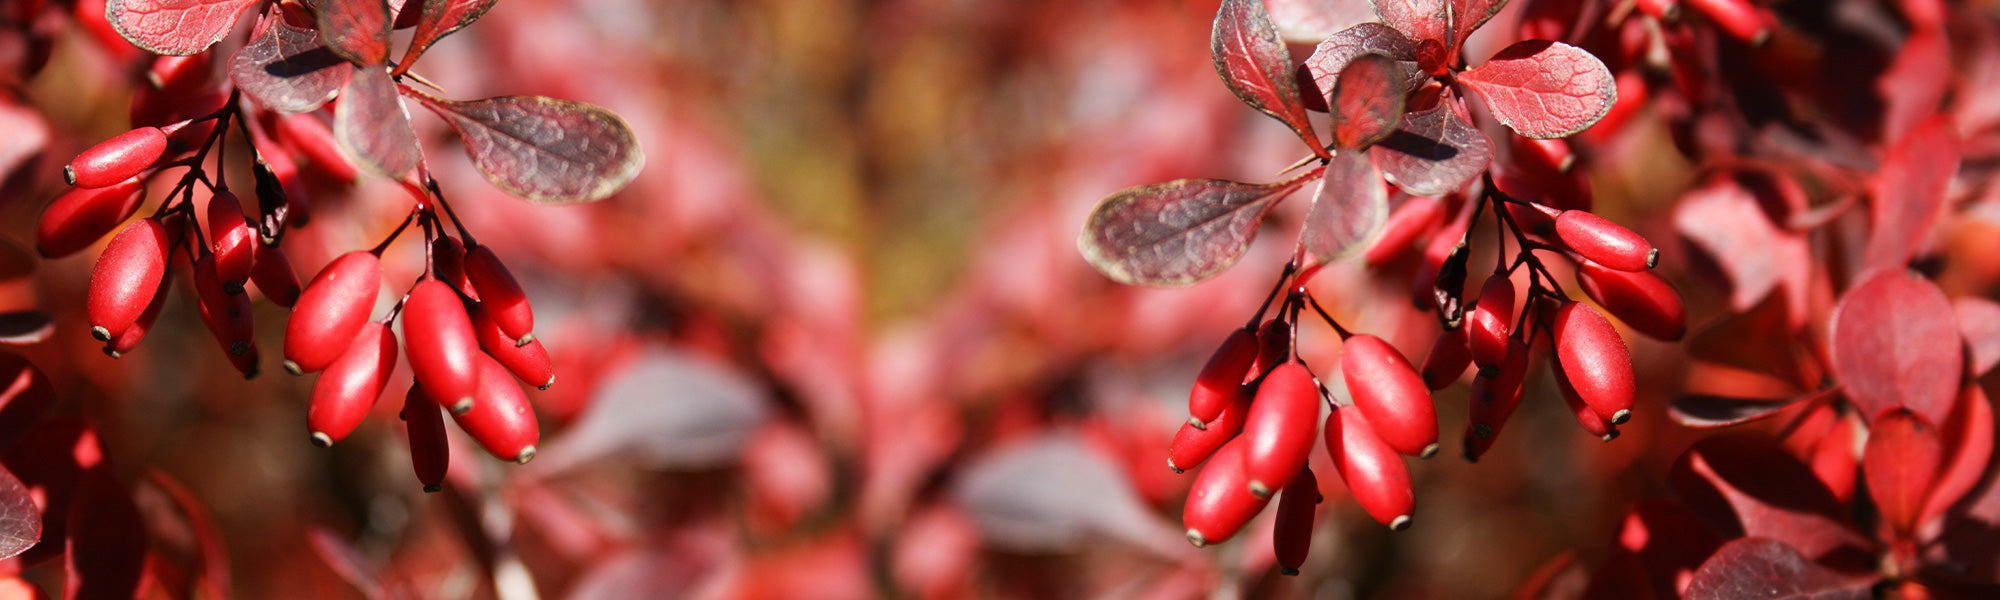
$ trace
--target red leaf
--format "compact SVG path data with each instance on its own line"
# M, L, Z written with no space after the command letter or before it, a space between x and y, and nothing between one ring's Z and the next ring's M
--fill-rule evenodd
M537 203L573 203L598 201L619 191L636 176L644 162L643 153L629 125L617 115L595 105L537 96L508 96L469 101L453 101L418 93L413 95L445 120L457 133L476 166L488 181L508 192Z
M387 63L392 23L389 6L384 0L335 0L316 3L318 32L321 42L335 53L359 66L383 65Z
M1935 423L1945 418L1961 381L1963 358L1959 333L1951 305L1937 285L1898 269L1878 271L1846 292L1832 313L1828 341L1834 374L1864 416L1873 416L1893 406L1907 406Z
M1450 54L1455 56L1471 34L1482 26L1494 16L1507 4L1507 0L1451 0L1452 11L1451 36L1450 43L1447 49Z
M1949 116L1940 115L1920 124L1888 152L1874 180L1869 194L1872 223L1862 270L1878 268L1899 268L1906 265L1931 235L1948 207L1946 193L1960 165L1961 155L1958 139Z
M10 352L0 351L0 448L9 447L37 424L49 407L55 403L57 396L49 379L37 368L25 358Z
M72 418L52 419L32 429L2 457L6 468L37 494L42 512L43 542L36 545L20 557L21 564L30 566L63 555L71 502L81 472L101 461L102 455L95 433L82 421Z
M1532 138L1552 138L1569 136L1588 128L1604 115L1616 101L1617 90L1614 78L1607 67L1589 52L1563 43L1544 40L1527 40L1508 47L1483 64L1459 74L1458 80L1483 98L1497 120L1524 136Z
M1669 416L1682 425L1694 428L1707 428L1731 426L1761 419L1788 407L1804 402L1818 401L1832 396L1837 393L1837 387L1793 398L1741 398L1702 394L1682 394L1674 397L1669 408Z
M0 235L0 284L10 283L27 277L35 272L38 264L38 260L35 252L15 242L10 238Z
M316 109L332 98L353 72L341 57L322 45L314 31L292 27L280 19L267 19L268 27L233 55L229 68L231 79L241 90L266 108L291 113L308 112Z
M1796 549L1779 541L1761 538L1732 540L1717 550L1694 575L1687 588L1685 597L1689 600L1734 600L1746 598L1804 600L1872 599L1873 578L1860 578L1843 575L1809 560Z
M1982 375L2000 363L2000 304L1984 298L1969 296L1952 299L1954 313L1967 346L1971 362L1969 374L1975 377Z
M1680 234L1715 262L1729 281L1731 308L1740 313L1758 305L1780 282L1787 286L1786 308L1794 320L1802 318L1806 310L1804 294L1815 262L1811 258L1809 243L1804 235L1783 229L1772 223L1753 193L1733 177L1716 177L1683 195L1674 212L1674 222Z
M0 560L9 559L21 554L40 541L43 534L42 516L26 486L9 471L0 467Z
M1300 243L1316 264L1325 265L1347 258L1366 248L1380 232L1388 215L1388 197L1380 174L1363 151L1343 148L1328 166L1301 233Z
M399 64L399 69L405 69L433 44L440 39L476 21L495 5L498 0L424 0L412 40Z
M1403 75L1396 61L1387 55L1369 53L1356 58L1347 64L1331 93L1329 104L1336 146L1342 149L1361 149L1377 142L1392 133L1401 122L1406 100L1402 85Z
M19 311L0 312L0 344L19 345L35 344L45 340L54 332L54 322L49 315L37 310L23 310Z
M1139 498L1118 467L1073 434L1048 433L1003 446L970 461L957 477L950 494L980 528L987 544L1001 550L1036 553L1074 550L1111 540L1128 542L1139 548L1161 547L1182 536L1180 531L1162 520Z
M1371 0L1381 21L1399 31L1413 42L1434 41L1443 44L1448 43L1450 18L1448 12L1451 4L1446 0Z
M388 597L381 586L382 577L379 568L375 566L357 549L340 537L320 527L314 526L308 529L307 540L312 549L334 572L356 588L367 598L376 599Z
M1900 141L1923 120L1938 113L1954 74L1963 66L1954 62L1942 28L1921 27L1916 29L1906 38L1889 66L1874 83L1877 94L1883 98L1881 139L1890 142Z
M1791 318L1780 299L1772 297L1745 312L1729 316L1695 334L1688 345L1688 355L1694 360L1776 377L1793 390L1804 391L1819 383L1822 375L1820 365L1794 332Z
M109 469L97 468L83 472L68 515L68 541L65 562L68 574L65 584L65 598L71 600L97 599L122 600L133 598L139 589L148 548L148 537L143 520L129 493L110 475Z
M1961 390L1950 416L1944 421L1940 437L1941 444L1947 458L1917 523L1919 527L1926 527L1965 496L1987 473L1995 443L1995 424L1992 404L1980 386L1975 383L1966 386Z
M1724 541L1706 528L1699 518L1683 506L1669 499L1641 500L1626 512L1619 527L1614 554L1635 557L1637 567L1644 575L1657 598L1674 598L1680 595L1681 586Z
M106 0L105 16L119 34L136 46L157 54L190 55L202 52L230 33L241 12L253 5L259 4L259 0Z
M1858 566L1873 568L1872 541L1856 532L1840 518L1844 513L1838 500L1812 470L1767 437L1757 434L1727 434L1703 439L1682 456L1669 471L1668 485L1692 512L1723 538L1762 537L1777 539L1798 548L1809 557L1822 562L1858 562Z
M1125 189L1104 200L1092 212L1077 245L1086 260L1109 278L1126 284L1162 286L1191 284L1213 276L1234 263L1253 240L1264 216L1273 205L1299 186L1302 180L1270 184L1252 184L1221 180L1185 179Z
M1447 96L1429 110L1405 114L1400 128L1371 148L1370 154L1387 179L1406 192L1419 196L1440 196L1462 189L1481 174L1491 162L1493 151L1490 140L1452 106L1455 102Z
M1322 159L1330 156L1311 129L1290 56L1262 0L1224 0L1218 10L1213 26L1211 42L1212 59L1219 75L1230 90L1246 104L1286 124Z
M1365 54L1381 54L1396 59L1399 72L1404 76L1400 90L1406 91L1415 87L1430 76L1419 69L1414 59L1415 44L1398 31L1381 23L1370 22L1359 24L1336 33L1318 44L1304 64L1313 77L1316 87L1323 92L1338 88L1338 77L1352 60Z
M1942 460L1942 451L1937 428L1927 419L1903 407L1893 407L1876 416L1863 452L1863 472L1870 495L1881 512L1882 519L1901 537L1907 538L1915 524L1936 480Z
M399 179L417 165L421 152L406 110L397 91L397 86L384 68L371 66L353 69L353 76L341 93L341 101L335 106L333 128L338 144L356 163L379 175L392 179Z

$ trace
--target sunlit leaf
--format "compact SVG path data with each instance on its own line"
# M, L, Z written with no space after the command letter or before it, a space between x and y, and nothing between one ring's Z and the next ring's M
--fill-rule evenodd
M1246 104L1286 124L1322 158L1328 155L1311 128L1289 53L1279 35L1263 0L1224 0L1218 10L1213 26L1211 42L1212 58L1218 73L1228 88Z
M84 472L79 481L68 515L65 598L133 598L139 589L148 549L148 537L143 520L128 491L114 479L108 468L94 468Z
M1931 421L1903 407L1894 407L1876 416L1871 426L1863 454L1863 472L1869 493L1884 521L1897 531L1907 534L1914 526L1938 476L1943 460L1943 450L1938 429Z
M1784 541L1814 560L1832 563L1856 561L1872 566L1874 541L1845 525L1843 506L1812 469L1762 434L1725 434L1701 439L1677 461L1668 474L1668 485L1691 512L1724 538L1763 537Z
M43 533L42 516L26 486L10 472L0 467L0 560L12 558L22 553L39 542Z
M1364 152L1357 150L1341 150L1329 165L1305 222L1300 239L1302 246L1317 264L1329 264L1351 256L1367 248L1381 232L1389 211L1387 193L1380 174Z
M1448 49L1454 52L1463 45L1470 35L1485 24L1507 4L1507 0L1450 0L1452 8L1452 35Z
M259 0L107 0L105 4L106 18L121 36L138 47L157 54L190 55L204 51L230 33L240 14L249 7L260 4Z
M1402 83L1403 75L1396 61L1387 55L1369 53L1356 58L1347 64L1331 93L1329 104L1337 147L1344 149L1361 149L1377 142L1392 133L1401 122L1406 100Z
M380 176L398 179L417 165L421 152L406 109L386 69L379 67L364 67L354 69L352 78L344 88L334 111L333 130L341 149L359 165Z
M413 62L438 40L476 21L495 5L498 0L423 0L418 22L412 39L401 62L406 63Z
M613 458L630 461L649 468L667 470L696 470L714 468L735 462L746 439L772 415L772 401L765 390L746 375L725 364L678 352L655 350L636 357L619 372L608 375L584 414L544 448L534 466L541 472L552 473Z
M1277 29L1286 41L1294 43L1317 43L1341 30L1361 23L1374 21L1376 16L1372 8L1364 3L1347 0L1265 0Z
M1829 389L1792 398L1744 398L1702 394L1683 394L1675 396L1669 408L1669 416L1684 426L1698 428L1725 427L1758 420L1803 402L1819 401L1837 394L1837 389Z
M1396 59L1399 71L1404 77L1401 89L1406 92L1430 76L1419 69L1414 59L1415 45L1401 33L1381 23L1367 22L1343 30L1320 42L1304 63L1319 91L1329 91L1337 88L1339 75L1353 59L1366 54L1381 54Z
M347 60L361 66L375 66L387 63L392 24L389 7L384 0L334 0L316 5L318 33L321 41L326 47Z
M1697 570L1687 587L1685 597L1689 600L1734 600L1746 598L1781 600L1866 600L1872 598L1873 579L1846 576L1813 562L1796 549L1780 541L1761 538L1747 538L1732 541L1724 545Z
M1995 423L1992 403L1979 384L1973 383L1962 387L1949 418L1941 423L1940 441L1947 457L1918 521L1920 528L1934 522L1935 518L1956 504L1983 479L1988 472L1995 443Z
M33 565L63 556L65 549L72 501L82 472L102 462L102 450L95 432L80 419L73 417L49 418L30 429L15 443L7 447L3 460L6 468L33 492L44 498L43 540L18 557L23 565Z
M1951 304L1934 283L1898 269L1878 271L1846 292L1833 311L1828 340L1832 371L1846 390L1846 395L1870 417L1894 406L1907 406L1935 423L1945 418L1961 381L1963 354L1958 327Z
M1569 136L1588 128L1604 115L1616 101L1617 87L1609 68L1587 51L1564 43L1545 40L1528 40L1511 45L1485 63L1458 74L1458 80L1483 98L1496 119L1524 136L1532 138L1552 138Z
M1370 152L1376 164L1390 181L1412 195L1439 196L1462 189L1484 172L1492 160L1493 148L1486 136L1453 109L1451 100L1447 98L1429 110L1405 114L1400 128L1373 146Z
M1450 3L1446 0L1370 0L1382 22L1398 30L1413 42L1435 41L1441 44L1447 42Z
M1873 180L1869 195L1872 223L1863 263L1863 270L1877 268L1903 268L1931 235L1949 207L1946 195L1961 162L1960 144L1949 115L1939 115L1920 124L1888 152Z
M477 168L492 184L517 196L539 203L569 203L597 201L618 192L638 174L645 157L628 123L601 106L537 96L507 96L468 101L454 101L421 94L413 95L440 116L456 131Z
M1253 184L1211 179L1185 179L1125 189L1104 200L1091 214L1077 244L1085 259L1109 278L1126 284L1163 286L1192 284L1216 274L1235 262L1252 241L1266 212L1301 183Z
M231 78L238 88L264 107L279 111L295 113L315 110L333 97L352 71L341 57L322 45L314 31L291 27L281 19L268 19L266 29L242 48L232 57L229 69Z

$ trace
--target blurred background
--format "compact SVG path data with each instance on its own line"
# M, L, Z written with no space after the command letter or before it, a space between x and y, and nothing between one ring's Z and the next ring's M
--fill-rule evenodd
M358 433L328 450L308 444L303 415L311 381L274 368L286 311L263 301L255 306L265 374L244 382L207 338L184 285L140 350L113 361L88 334L81 307L95 251L45 262L31 284L8 286L0 300L57 315L56 337L26 350L62 391L57 411L91 420L127 482L152 469L182 483L213 515L236 595L249 598L1501 598L1560 551L1601 549L1629 502L1662 494L1656 482L1691 436L1666 422L1664 404L1681 380L1679 348L1632 335L1642 406L1620 439L1606 445L1575 427L1544 375L1492 453L1475 465L1456 458L1465 416L1463 383L1437 394L1447 447L1436 459L1411 462L1419 506L1413 528L1392 533L1363 514L1323 463L1321 517L1303 575L1281 577L1271 559L1269 511L1228 544L1197 550L1183 540L1179 509L1193 475L1171 473L1165 459L1195 373L1213 349L1256 310L1290 251L1304 201L1287 201L1240 265L1211 281L1181 289L1135 289L1111 283L1082 262L1074 244L1087 211L1117 189L1187 176L1266 181L1305 153L1288 129L1241 104L1219 82L1207 53L1213 0L505 0L475 25L439 43L414 70L459 98L535 93L605 105L631 122L646 152L646 169L626 191L595 205L535 206L482 181L438 119L414 113L432 168L468 226L525 283L558 374L551 390L533 391L545 443L524 467L489 458L454 431L450 486L425 495L411 473L398 412L407 366ZM9 135L40 150L9 154L0 235L25 244L42 206L62 188L58 166L87 146L122 131L143 61L63 22L47 69L7 86ZM388 180L340 181L308 168L313 220L284 243L303 281L339 253L380 242L409 210L409 196ZM1414 259L1369 270L1340 266L1315 279L1314 294L1345 322L1422 357L1438 325L1408 303ZM1599 212L1668 240L1653 214L1691 172L1644 115L1614 150L1638 157L1592 173ZM1367 3L1271 2L1293 39L1315 40L1367 15ZM419 243L391 245L378 317L422 270ZM1338 337L1308 326L1301 354L1334 366ZM1693 324L1717 315L1719 297L1688 291ZM199 534L156 530L157 545ZM1681 254L1666 247L1670 278ZM211 52L231 52L245 31Z

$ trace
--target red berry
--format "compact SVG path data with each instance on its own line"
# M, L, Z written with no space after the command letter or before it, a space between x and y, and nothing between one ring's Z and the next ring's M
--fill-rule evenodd
M479 300L480 296L467 278L464 265L465 259L464 248L454 239L448 236L439 236L432 244L431 253L434 275L439 279L459 290L469 298Z
M1572 302L1565 305L1557 312L1553 325L1557 358L1569 381L1573 383L1580 397L1602 417L1614 424L1622 424L1629 419L1635 396L1634 372L1628 350L1618 332L1600 312L1586 304Z
M144 186L138 178L132 178L107 187L95 188L72 188L59 195L43 212L37 227L37 248L44 257L53 258L69 255L86 247L108 234L136 212L143 203Z
M1299 362L1281 364L1265 378L1257 392L1244 423L1242 452L1248 489L1259 497L1268 497L1286 484L1307 461L1316 433L1321 395L1313 377Z
M84 188L99 188L111 186L136 176L157 161L166 151L167 135L158 127L140 127L100 143L84 151L64 167L65 180L71 185Z
M287 308L293 308L301 295L301 286L288 258L278 246L266 246L259 244L254 250L254 258L252 262L251 278L263 295L277 305Z
M1189 492L1183 511L1183 519L1188 540L1197 547L1224 542L1237 532L1268 504L1268 499L1256 496L1247 489L1248 478L1242 457L1245 442L1237 441L1223 446L1197 476Z
M478 399L468 411L453 416L460 427L487 451L498 458L525 464L535 456L539 432L537 422L527 398L510 373L490 358L481 355L476 357Z
M1234 331L1215 352L1199 373L1190 393L1189 402L1190 423L1197 428L1204 428L1208 422L1214 421L1231 404L1250 369L1256 361L1259 349L1255 332L1247 328Z
M1393 209L1387 220L1379 237L1364 253L1364 261L1370 265L1379 265L1395 258L1411 248L1414 242L1423 234L1434 230L1443 223L1447 215L1444 203L1433 197L1409 197Z
M98 259L88 288L87 315L94 336L101 341L110 341L130 327L146 309L160 287L168 260L168 236L163 225L156 220L146 219L131 223L112 239Z
M341 356L316 378L310 398L307 419L312 442L317 446L326 447L344 439L363 421L385 389L396 364L397 348L395 335L384 323L368 322Z
M1529 348L1517 339L1511 339L1507 358L1492 378L1482 375L1475 376L1471 387L1468 425L1464 438L1466 460L1475 461L1490 448L1522 399L1522 386L1529 360Z
M273 135L286 147L304 156L310 165L333 180L344 182L354 181L359 173L357 168L340 149L329 126L317 117L310 114L279 115L273 121Z
M241 204L234 194L225 189L214 194L208 205L207 212L211 246L215 256L217 273L225 287L232 294L240 294L243 285L251 276L253 261L257 243L255 234L246 221Z
M1199 466L1227 442L1237 436L1240 432L1251 405L1251 393L1245 388L1239 388L1228 407L1207 425L1206 429L1194 427L1192 423L1183 423L1170 446L1168 465L1176 474Z
M1585 0L1528 0L1522 9L1517 27L1518 39L1526 40L1537 39L1561 41L1569 39L1569 34L1579 20Z
M1505 273L1495 273L1486 280L1473 309L1467 319L1468 339L1473 362L1482 367L1497 367L1505 358L1508 340L1514 318L1515 290L1512 280Z
M1274 555L1284 575L1297 575L1301 566L1309 553L1316 509L1320 496L1316 479L1310 468L1304 468L1285 488L1280 497L1273 532Z
M518 283L489 247L484 245L474 245L467 249L464 260L465 275L493 319L508 336L517 340L529 338L533 328L533 312L528 300Z
M160 311L169 298L168 292L171 285L172 278L163 278L160 287L140 317L122 333L107 342L103 350L111 358L120 358L123 354L131 352L143 339L157 321Z
M1558 389L1562 396L1568 409L1586 431L1606 442L1616 438L1618 433L1609 421L1600 416L1582 399L1566 376L1561 366L1557 363L1552 370Z
M1706 15L1724 31L1744 42L1759 45L1768 40L1771 34L1767 17L1746 0L1688 0L1689 4Z
M413 384L407 392L402 414L404 419L413 468L425 492L439 492L447 471L449 460L449 446L443 421L444 417L443 409L424 395L421 386Z
M1422 367L1422 376L1428 389L1433 391L1440 390L1454 383L1462 376L1472 360L1469 347L1467 328L1462 327L1443 331L1433 345Z
M475 303L467 310L481 347L525 384L533 385L542 390L547 390L555 381L552 362L540 341L531 339L525 345L505 335L486 312L482 303Z
M1346 340L1341 362L1343 375L1355 407L1365 413L1384 442L1397 451L1408 455L1428 458L1437 452L1438 427L1435 409L1427 387L1415 370L1397 350L1381 339L1372 335L1356 334Z
M462 414L472 406L479 385L478 358L482 357L469 317L459 296L443 283L433 279L426 279L416 284L406 299L402 317L406 348L413 373L429 397L458 414Z
M192 264L192 283L196 292L198 312L211 333L226 353L232 356L240 356L248 352L254 343L254 326L248 297L242 294L231 294L226 291L217 271L214 254L204 254Z
M317 372L331 364L343 353L369 318L379 292L382 276L379 258L369 251L351 251L337 258L323 269L301 292L287 325L284 347L285 369L292 373Z
M1681 297L1670 284L1650 271L1620 271L1586 260L1579 263L1577 279L1585 294L1614 316L1641 333L1664 341L1678 341L1686 333L1686 313Z
M1325 422L1325 444L1337 471L1358 503L1375 519L1395 530L1405 529L1410 525L1414 512L1414 497L1407 466L1396 452L1381 440L1364 413L1351 407L1344 407L1333 410Z
M1658 250L1642 237L1626 228L1589 212L1568 209L1557 216L1555 222L1556 233L1563 243L1585 258L1611 268L1626 271L1642 271L1657 264Z
M1291 345L1291 333L1290 324L1278 319L1273 319L1262 324L1256 337L1258 342L1258 354L1251 370L1245 373L1244 382L1251 381L1287 360L1290 355Z

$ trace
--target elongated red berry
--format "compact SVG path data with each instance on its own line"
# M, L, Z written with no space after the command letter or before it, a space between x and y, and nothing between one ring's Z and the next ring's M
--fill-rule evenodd
M1254 495L1247 489L1248 479L1242 458L1245 440L1235 440L1219 449L1198 475L1189 492L1183 511L1183 520L1188 540L1197 547L1221 543L1234 536L1244 525L1267 505L1269 499Z
M320 371L331 364L343 353L369 318L380 289L382 274L379 258L370 251L349 251L327 265L303 290L294 306L287 327L284 345L285 369L295 374Z
M1585 258L1611 268L1626 271L1640 271L1656 266L1658 258L1658 250L1642 237L1626 228L1589 212L1569 209L1556 217L1555 226L1557 236L1572 249Z
M1738 39L1759 46L1771 37L1769 19L1747 0L1687 0L1689 5L1705 14L1723 30Z
M1297 575L1309 553L1316 509L1320 496L1316 479L1310 468L1305 468L1286 486L1280 496L1273 532L1274 553L1282 574Z
M466 276L464 264L465 258L464 248L454 239L448 236L440 236L432 243L431 254L434 273L437 278L458 289L469 298L479 301L480 297Z
M1197 467L1205 462L1221 447L1240 433L1251 404L1252 395L1248 388L1241 388L1235 395L1229 406L1203 429L1194 427L1192 423L1183 423L1170 446L1168 465L1176 474Z
M1243 457L1248 489L1258 497L1268 497L1286 484L1308 460L1316 433L1321 395L1313 376L1299 363L1291 362L1278 366L1261 384L1246 417L1242 434L1244 446Z
M1384 442L1403 454L1428 458L1438 450L1438 428L1436 412L1426 384L1400 352L1378 337L1358 333L1346 340L1341 361L1343 375L1355 407L1366 413Z
M160 287L139 318L122 333L108 341L103 349L104 353L113 358L119 358L135 349L157 322L160 312L170 296L169 291L172 282L172 278L163 278Z
M255 342L251 340L242 354L225 354L231 364L246 380L253 379L261 373L260 360L260 352Z
M100 143L82 152L64 167L65 180L72 186L87 188L100 188L114 185L139 174L159 159L166 151L167 135L158 127L140 127Z
M1507 344L1514 317L1515 289L1512 281L1505 273L1496 273L1486 280L1466 323L1472 361L1482 367L1496 367L1505 359Z
M1681 297L1670 284L1650 271L1620 271L1586 260L1579 264L1577 279L1583 291L1606 311L1642 334L1666 341L1678 341L1686 333L1686 312Z
M1215 352L1199 373L1191 390L1188 404L1191 417L1189 422L1197 428L1205 428L1207 423L1214 420L1232 403L1248 372L1256 361L1259 351L1255 331L1247 328L1234 331Z
M555 377L552 362L539 340L529 340L525 345L505 335L484 309L483 303L474 303L467 309L480 347L517 377L523 383L545 390L554 384Z
M1607 442L1617 437L1618 433L1609 421L1602 417L1583 400L1569 380L1558 362L1551 370L1558 388L1567 408L1586 432Z
M473 403L479 385L478 358L482 357L469 317L459 296L443 283L433 279L426 279L416 284L406 299L402 317L406 349L414 375L429 397L458 414L464 413Z
M1422 367L1421 373L1427 388L1433 391L1440 390L1459 380L1463 375L1472 360L1470 352L1467 328L1443 330L1432 347Z
M458 425L488 452L498 458L524 464L534 457L539 434L538 425L530 403L512 375L492 359L479 355L476 360L478 399L467 412L452 415Z
M265 297L281 307L290 308L294 307L302 292L300 284L288 258L280 247L259 245L254 250L251 279Z
M1370 265L1380 265L1401 255L1412 248L1415 241L1422 235L1437 228L1448 216L1443 202L1436 198L1424 197L1410 197L1393 209L1383 227L1382 234L1364 253L1364 261Z
M37 225L36 236L38 250L44 257L55 258L75 253L107 235L135 213L143 203L144 188L140 179L132 178L107 187L95 188L72 188L59 195L44 210Z
M307 112L302 114L280 115L274 119L273 134L281 143L305 157L311 167L337 181L350 182L356 179L359 171L339 148L331 129L325 122Z
M532 332L534 319L529 301L516 280L487 245L473 245L466 250L464 266L466 276L495 322L507 336L518 340L529 339Z
M96 263L88 290L87 315L94 336L101 341L111 341L133 324L145 310L160 287L168 260L168 235L161 223L151 218L128 224L106 247Z
M425 492L438 492L447 473L449 460L449 446L444 425L444 410L424 395L421 386L413 384L407 392L402 413L405 423L413 469Z
M397 347L395 335L384 323L368 322L361 329L342 356L316 377L309 401L307 421L311 441L317 446L326 447L344 439L364 420L385 389L396 363Z
M247 295L227 293L217 271L214 254L204 254L192 264L192 283L197 295L197 307L199 315L223 350L231 356L240 356L248 352L254 341L254 331L250 304Z
M1471 386L1468 425L1463 440L1465 444L1465 459L1476 462L1490 448L1521 401L1523 394L1522 384L1529 362L1529 348L1517 339L1512 339L1507 359L1492 377L1476 375Z
M1333 464L1359 505L1376 520L1396 531L1409 527L1414 514L1414 495L1407 467L1402 457L1381 440L1371 422L1362 411L1343 406L1332 411L1325 423L1325 443Z
M1289 359L1291 344L1291 325L1279 319L1272 319L1261 326L1257 335L1258 347L1257 358L1251 370L1245 374L1245 382L1251 381Z
M240 294L244 283L248 281L251 275L257 242L255 233L246 221L240 202L234 194L226 190L218 190L208 204L207 213L211 248L216 258L216 270L226 290L233 294Z
M1602 314L1587 304L1571 302L1559 309L1553 324L1557 357L1567 377L1583 400L1602 417L1614 424L1622 424L1629 420L1635 397L1634 373L1628 350L1618 332Z

